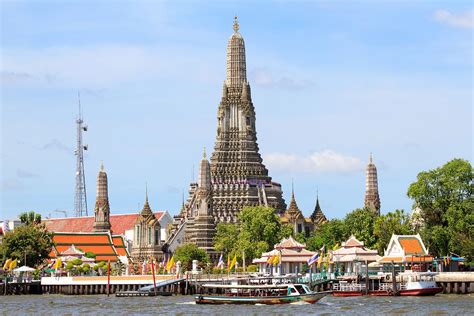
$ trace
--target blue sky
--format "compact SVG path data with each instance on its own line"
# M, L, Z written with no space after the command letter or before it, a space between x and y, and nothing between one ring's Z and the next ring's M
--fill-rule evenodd
M167 209L174 215L179 209L182 195L192 178L193 164L197 168L204 146L211 152L215 140L217 107L225 74L226 43L231 33L233 16L237 13L246 45L248 74L257 115L258 140L261 153L273 179L281 183L288 203L293 179L298 206L308 216L314 208L317 189L323 210L329 218L342 217L348 212L363 205L365 178L364 169L371 151L378 169L382 213L398 209L410 210L412 202L406 197L407 188L419 171L435 168L454 158L472 159L472 103L473 9L471 1L276 1L272 2L228 1L195 2L190 1L2 1L1 123L1 218L14 218L20 211L35 210L45 215L62 216L52 210L74 210L75 118L77 114L77 91L81 92L84 117L89 129L83 140L90 146L85 158L89 214L95 201L95 180L102 159L108 173L110 205L113 213L136 212L142 207L147 182L152 209Z

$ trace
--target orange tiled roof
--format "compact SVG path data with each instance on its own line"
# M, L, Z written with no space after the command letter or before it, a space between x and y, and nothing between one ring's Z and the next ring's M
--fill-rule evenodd
M80 217L60 218L48 219L42 220L48 230L52 232L93 232L94 216L89 216L87 217ZM115 234L124 234L128 230L133 229L134 225L139 214L138 212L131 214L120 214L110 215L111 230ZM159 220L161 219L165 212L163 211L154 212L155 217Z
M120 235L114 235L116 236L112 236L114 246L119 256L129 256L129 254L124 241L123 237Z
M54 249L50 255L52 259L56 258L60 254L71 247L73 245L84 252L93 252L96 256L96 260L106 260L117 261L120 254L118 253L111 236L108 232L99 232L95 233L55 233L53 236L53 240L55 244Z
M406 255L414 255L418 254L419 255L423 254L424 255L425 253L421 244L419 240L415 237L399 237L399 242L402 247L404 250Z

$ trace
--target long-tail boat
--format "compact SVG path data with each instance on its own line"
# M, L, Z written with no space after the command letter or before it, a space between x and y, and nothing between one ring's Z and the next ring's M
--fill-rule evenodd
M204 284L203 287L217 289L224 293L217 295L197 295L194 301L198 304L264 304L268 305L281 304L287 304L297 302L315 303L325 296L331 293L330 291L320 292L312 292L309 287L303 284L288 284L266 285L233 285L211 284Z

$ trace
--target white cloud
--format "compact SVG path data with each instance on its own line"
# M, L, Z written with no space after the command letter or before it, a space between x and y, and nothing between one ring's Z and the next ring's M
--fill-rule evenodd
M469 10L459 14L456 14L446 10L437 10L434 14L434 19L439 22L447 24L451 26L465 28L474 28L474 10Z
M363 164L359 158L342 154L329 149L318 152L314 152L306 156L301 156L296 154L280 153L271 153L264 156L265 164L271 169L275 169L298 172L316 172L320 173L325 172L340 172L344 173L361 170L363 168Z

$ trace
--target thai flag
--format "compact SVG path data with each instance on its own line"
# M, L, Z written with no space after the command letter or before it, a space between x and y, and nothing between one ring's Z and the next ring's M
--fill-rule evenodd
M221 254L218 261L217 268L218 268L222 267L224 263L223 261L223 257L222 252Z
M319 253L315 253L307 262L307 266L310 267L316 262L317 262L317 261L319 257Z

